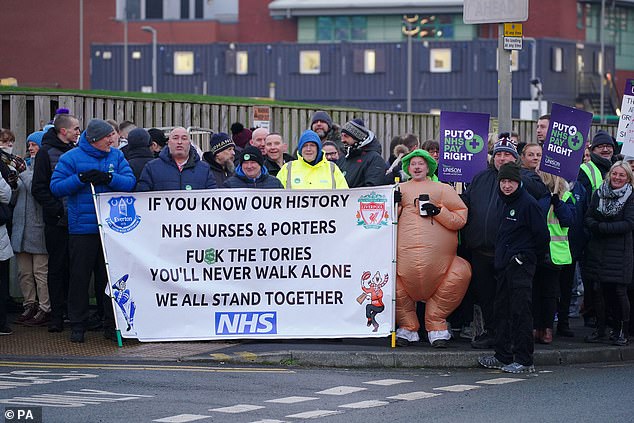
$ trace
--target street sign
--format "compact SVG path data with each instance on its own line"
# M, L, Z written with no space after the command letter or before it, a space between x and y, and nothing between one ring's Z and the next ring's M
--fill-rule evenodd
M521 37L509 37L505 36L503 40L504 46L504 50L522 50L522 44L523 38Z
M528 0L464 0L463 18L464 23L471 24L493 23L514 22L523 22L528 20Z
M518 23L504 23L504 36L507 37L522 37L523 35L523 28L522 24Z

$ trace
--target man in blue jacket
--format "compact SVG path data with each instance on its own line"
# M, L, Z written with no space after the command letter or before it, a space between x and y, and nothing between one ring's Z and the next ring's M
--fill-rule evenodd
M67 197L67 205L69 236L70 271L68 299L68 314L71 326L71 342L84 342L84 335L89 308L89 286L91 274L94 274L96 295L103 295L107 280L107 275L91 188L91 183L97 193L113 191L131 191L135 188L136 179L128 163L120 150L111 147L116 140L117 134L111 125L101 119L93 119L80 137L78 147L62 155L52 175L50 186L52 194L57 197ZM114 317L110 298L108 296L104 306L105 319L104 324L104 337L114 339Z
M224 181L224 187L231 188L248 188L283 189L283 186L279 179L270 175L267 169L264 165L264 158L259 149L249 145L240 153L239 164L236 168L235 174Z
M171 131L168 140L167 147L161 150L158 158L147 163L144 168L135 190L143 191L187 190L216 188L216 180L208 164L200 159L199 155L194 148L191 148L191 141L186 129L178 126Z
M487 368L495 368L511 373L525 373L534 372L533 357L534 344L531 306L532 294L532 282L537 263L542 260L547 249L550 238L543 212L535 199L529 195L522 185L519 166L515 163L508 163L501 166L498 172L498 194L503 203L495 247L494 263L497 285L494 308L495 340L495 355L480 358L478 363Z

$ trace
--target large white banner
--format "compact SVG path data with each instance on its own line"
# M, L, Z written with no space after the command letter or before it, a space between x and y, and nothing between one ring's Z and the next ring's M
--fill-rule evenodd
M291 191L278 190L222 189L214 190L100 194L96 199L117 323L123 337L146 341L269 338L383 337L389 334L393 328L395 236L393 190L390 186L367 189Z

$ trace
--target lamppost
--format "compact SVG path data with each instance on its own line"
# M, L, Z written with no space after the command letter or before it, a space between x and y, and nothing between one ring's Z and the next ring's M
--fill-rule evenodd
M406 89L407 103L406 112L411 114L412 102L412 37L420 32L420 28L416 25L418 21L418 15L411 16L409 15L403 15L402 30L403 34L407 36L407 85Z
M141 30L152 33L152 92L155 93L157 92L157 30L150 26L142 26Z

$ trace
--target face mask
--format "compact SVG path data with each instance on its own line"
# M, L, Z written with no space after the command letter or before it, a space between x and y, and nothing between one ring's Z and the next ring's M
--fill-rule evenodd
M9 154L12 154L13 149L12 145L11 147L5 145L1 145L0 148L1 149L5 152Z

